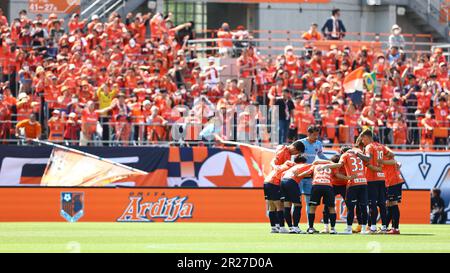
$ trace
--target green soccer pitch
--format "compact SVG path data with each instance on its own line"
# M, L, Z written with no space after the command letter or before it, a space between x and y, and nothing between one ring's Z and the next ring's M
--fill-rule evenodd
M177 252L181 253L192 252L223 252L228 253L239 252L262 253L289 252L348 252L352 253L389 252L450 252L450 225L400 225L402 235L330 235L319 234L315 235L301 234L270 234L268 224L175 223L0 223L0 252ZM341 231L346 227L339 223L336 230ZM319 230L323 227L319 223L315 228ZM305 224L300 227L305 230Z

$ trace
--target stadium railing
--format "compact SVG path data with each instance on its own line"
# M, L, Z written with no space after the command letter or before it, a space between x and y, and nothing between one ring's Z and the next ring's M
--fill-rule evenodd
M354 32L348 32L343 40L339 41L322 40L320 41L308 41L301 38L305 31L277 30L252 30L248 32L250 38L242 40L231 39L234 42L244 42L253 44L258 51L263 55L272 56L282 53L286 45L291 45L298 49L302 49L307 45L311 45L320 49L325 50L329 49L331 45L336 45L339 47L350 46L353 52L359 50L363 45L376 52L384 51L389 48L388 39L391 33ZM405 38L405 53L415 55L429 53L431 48L434 44L432 34L413 34L405 33L401 35ZM191 45L196 45L196 51L211 54L216 54L220 48L217 44L222 41L229 41L230 39L221 39L217 38L217 30L206 30L198 34L204 39L198 39L187 41Z
M172 122L165 125L146 123L124 122L116 121L118 122L97 122L101 128L107 128L106 139L102 139L103 136L98 133L94 134L92 139L88 143L95 146L166 146L170 145L187 146L195 146L199 145L216 146L217 142L212 139L206 139L199 136L200 132L205 128L205 124L201 123L176 123ZM379 138L381 143L387 144L390 147L398 149L448 150L450 150L449 127L440 127L434 128L431 133L428 131L429 138L427 143L422 143L422 134L426 133L426 129L422 127L407 127L407 139L409 144L394 144L393 129L389 127L383 126L372 127L359 125L353 128L346 125L322 127L321 138L325 147L337 148L345 144L351 144L355 142L356 132L352 135L352 131L356 131L360 132L363 128L373 128L375 133ZM271 142L270 136L258 135L253 138L248 135L244 134L238 137L238 124L232 124L228 135L219 134L223 139L253 144L260 146L270 147L274 148L278 143ZM5 144L11 144L26 145L25 141L15 138L12 133L9 138L0 139L0 143ZM277 130L276 125L267 123L257 125L258 130L263 130L270 135L271 130ZM173 126L177 125L177 129L182 128L184 136L177 139L173 139L171 132ZM148 132L150 126L154 129L161 128L164 136L161 138L154 137L157 132ZM329 142L326 130L334 129L335 133L335 142ZM0 121L0 129L3 124L9 124L10 128L14 130L17 121ZM66 140L59 142L68 145L79 145L79 139L75 140ZM128 136L118 135L118 130L127 126ZM48 130L43 129L42 139L45 139L48 134ZM441 142L436 142L439 137ZM186 133L191 136L185 137ZM264 140L265 136L270 138ZM293 139L297 138L296 134Z

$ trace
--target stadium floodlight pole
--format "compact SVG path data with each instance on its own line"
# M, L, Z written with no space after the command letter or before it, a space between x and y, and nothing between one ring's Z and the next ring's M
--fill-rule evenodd
M79 150L54 143L37 139L29 139L22 137L18 137L23 140L30 141L40 144L42 144L53 147L53 148L57 148L72 152L95 159L112 164L115 166L118 166L126 169L131 171L138 172L142 174L148 174L147 172L134 168L125 165L108 159L104 158L85 152Z

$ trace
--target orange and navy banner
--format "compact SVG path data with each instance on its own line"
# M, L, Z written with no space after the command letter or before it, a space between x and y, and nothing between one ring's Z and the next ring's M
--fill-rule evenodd
M19 188L0 188L0 222L129 222L221 222L226 223L267 222L266 207L262 189L214 189L200 188L196 189L174 188L93 188L80 187L76 188L23 187ZM428 191L405 191L401 208L402 223L427 224L430 220L430 197ZM345 220L346 212L344 204L338 201L337 207L338 218L341 222ZM304 223L306 217L302 217ZM318 211L323 211L320 207Z

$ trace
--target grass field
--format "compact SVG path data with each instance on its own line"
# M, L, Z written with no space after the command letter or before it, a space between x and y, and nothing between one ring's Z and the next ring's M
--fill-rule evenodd
M263 252L267 253L278 252L370 252L450 252L450 226L424 225L401 225L402 236L385 235L323 235L269 234L267 224L221 224L191 223L0 223L0 252L228 252ZM344 229L344 225L340 224L337 228L339 232ZM318 230L323 225L317 225Z

